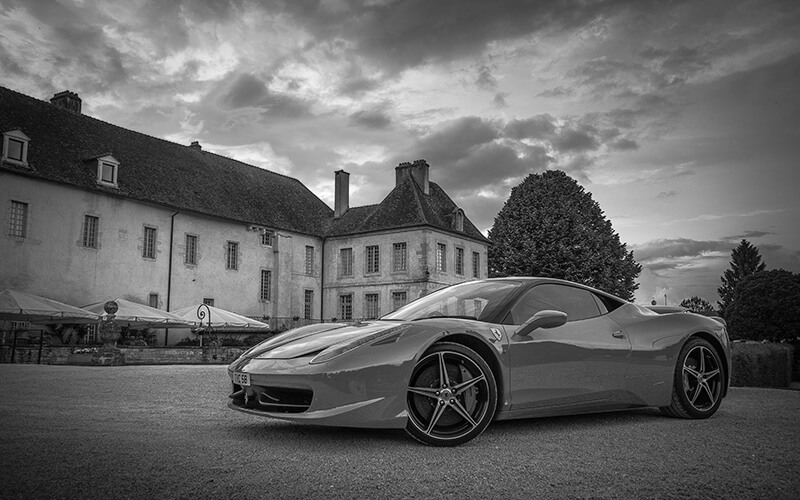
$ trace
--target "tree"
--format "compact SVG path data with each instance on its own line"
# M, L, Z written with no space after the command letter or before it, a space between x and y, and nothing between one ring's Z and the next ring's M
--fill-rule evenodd
M714 313L713 305L704 299L697 296L693 296L683 300L680 304L681 307L684 307L695 313L708 315Z
M727 309L731 304L736 286L744 278L755 273L764 271L766 264L761 261L761 257L757 247L754 246L744 238L737 247L733 249L731 254L730 269L726 270L721 278L722 284L717 290L720 297L719 305L721 315L727 319Z
M733 298L729 306L726 319L731 337L735 339L743 339L777 341L796 339L800 330L800 275L783 270L771 270L752 274L741 280L734 291Z
M488 263L490 276L542 276L569 280L585 284L631 300L638 285L635 281L642 267L634 261L633 252L628 252L597 203L576 181L563 172L555 170L529 176L520 184L512 189L511 195L497 216L489 233L490 246Z

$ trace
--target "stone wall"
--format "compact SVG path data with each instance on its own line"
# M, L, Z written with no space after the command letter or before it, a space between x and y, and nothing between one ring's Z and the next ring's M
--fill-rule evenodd
M63 365L85 365L89 366L183 364L229 364L244 352L244 347L168 347L164 348L154 347L123 347L111 350L95 347L42 346L40 364ZM39 359L39 346L18 346L14 353L14 363L35 364ZM11 363L11 347L3 346L0 350L0 363Z

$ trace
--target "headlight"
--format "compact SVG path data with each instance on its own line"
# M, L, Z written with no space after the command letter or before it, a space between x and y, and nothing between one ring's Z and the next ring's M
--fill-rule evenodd
M332 345L319 353L309 362L312 364L318 364L327 362L359 347L367 344L382 341L387 342L396 340L402 332L410 328L410 325L401 325L394 327L351 340Z

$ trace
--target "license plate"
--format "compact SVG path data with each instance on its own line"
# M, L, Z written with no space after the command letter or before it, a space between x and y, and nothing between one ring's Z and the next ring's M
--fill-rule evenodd
M233 375L233 383L237 385L244 386L250 386L250 373L242 373L234 372Z

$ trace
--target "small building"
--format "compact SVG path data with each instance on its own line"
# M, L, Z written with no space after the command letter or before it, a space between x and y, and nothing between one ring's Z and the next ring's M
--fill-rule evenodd
M6 213L0 240L0 288L13 288L80 306L117 296L170 311L203 301L251 317L269 320L277 328L316 321L345 320L380 317L402 304L448 284L487 276L487 240L438 185L430 180L430 166L423 160L396 166L396 185L378 205L349 207L349 173L335 171L335 206L333 210L298 180L203 150L200 144L181 145L115 126L81 113L81 99L73 92L57 93L49 103L0 87L0 132L3 136L0 164L0 198Z

